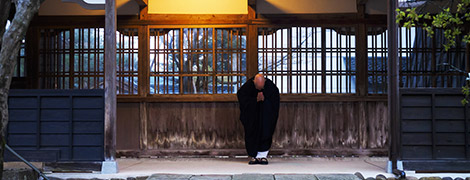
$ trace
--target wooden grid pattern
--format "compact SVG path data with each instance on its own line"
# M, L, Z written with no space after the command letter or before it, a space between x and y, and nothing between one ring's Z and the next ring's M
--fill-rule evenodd
M121 95L134 95L138 94L138 62L139 58L138 53L138 29L132 28L127 29L119 29L117 35L117 62L117 93Z
M41 34L39 50L40 52L40 68L39 70L40 88L45 89L104 89L104 28L71 28L69 29L41 29ZM117 92L120 95L133 95L138 94L138 40L137 29L120 29L117 33L117 85L118 83Z
M246 67L246 34L244 28L180 28L176 29L150 29L150 94L232 94L241 86L245 79Z
M278 28L266 27L258 28L258 68L259 72L264 73L275 82L280 89L281 93L303 94L314 93L355 93L355 43L354 28L349 27L344 28L304 27L282 27Z
M202 27L195 28L149 28L149 57L150 71L147 75L139 69L139 33L137 28L119 29L117 39L117 82L119 95L139 95L139 73L144 73L142 77L148 76L144 87L151 94L233 94L246 81L247 63L246 28L234 28ZM277 84L283 94L306 94L329 93L356 94L356 33L354 27L283 26L279 27L264 26L258 28L258 52L257 71L265 74ZM85 89L104 88L104 28L71 28L41 28L39 41L39 87L49 89ZM459 87L463 85L465 76L463 72L470 69L465 61L465 45L458 40L457 46L445 53L442 45L445 41L441 31L437 30L434 38L427 37L426 32L419 28L399 28L399 55L401 60L400 83L401 87ZM368 94L385 94L387 90L386 64L387 56L387 32L382 25L367 26L367 67L366 78L357 80L366 82ZM23 43L16 74L25 75L26 55Z
M456 46L451 48L446 52L443 46L445 42L445 38L441 30L436 30L432 38L428 35L426 31L421 28L409 28L401 27L398 32L400 36L398 40L399 44L400 74L400 86L409 88L414 87L460 87L464 85L465 81L465 73L468 69L465 62L465 46L459 39ZM387 92L387 32L385 28L381 27L368 27L368 43L368 88L370 94L383 94Z
M367 38L369 43L367 45L367 58L368 56L367 67L368 75L367 79L368 93L371 94L385 94L387 91L387 83L388 85L387 76L387 58L388 54L387 45L387 33L386 28L380 27L368 27L368 33Z
M414 32L415 36L413 47L408 44L399 43L405 47L401 49L402 55L406 54L408 56L402 58L402 87L460 87L464 86L466 73L458 71L468 71L465 61L466 57L465 52L466 50L465 43L463 43L459 37L457 40L456 46L451 48L446 52L443 45L446 41L442 30L436 30L434 34L434 38L430 38L424 29L418 28L410 29L402 28L400 29L407 33L401 33L405 38L411 39ZM406 42L410 42L408 39Z
M73 73L72 72L73 80L73 89L104 89L104 28L77 28L73 30L74 32L74 47L72 51L73 55Z
M73 42L70 41L71 37L71 29L41 29L41 36L39 46L40 51L39 64L39 72L40 88L45 89L69 89L73 88L73 83L70 82L71 76L71 67L73 67L70 62L72 54L72 50Z

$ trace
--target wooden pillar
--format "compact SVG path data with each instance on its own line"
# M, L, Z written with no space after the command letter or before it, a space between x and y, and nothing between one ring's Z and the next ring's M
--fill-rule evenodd
M367 42L367 28L365 23L361 22L357 26L355 30L356 40L356 67L357 73L356 90L356 94L360 96L368 96L368 76L367 78L368 72L368 65ZM362 20L365 19L365 3L361 3L357 5L357 12L358 10L357 18Z
M28 84L27 88L32 89L39 89L39 58L40 32L38 28L33 26L30 26L27 33L25 38L26 40L26 66L27 70L26 72L26 76L28 80Z
M105 161L102 166L102 173L117 173L117 165L115 161L116 147L116 103L117 99L116 94L116 32L117 28L116 11L116 7L115 0L106 0L105 9L106 14L105 15L105 89L105 122L104 153Z
M398 4L397 0L388 0L387 2L388 6L387 13L388 44L388 110L388 118L390 122L390 143L389 158L392 163L392 170L397 170L397 162L400 157L399 151L400 145L400 136L399 95L399 70L398 47L398 27L396 23L396 9L398 8Z
M146 25L139 27L138 37L139 39L139 96L143 97L147 97L149 93L149 88L150 66L149 68L150 63L149 61L150 57L149 52L150 52L149 45L149 27ZM140 150L147 150L147 122L148 118L147 113L147 102L140 102L139 108L140 120Z
M248 79L252 77L258 73L258 31L257 26L252 24L250 20L250 22L247 28L247 62L247 71L246 75ZM257 16L256 13L256 0L249 0L248 3L248 19L251 20L255 20Z

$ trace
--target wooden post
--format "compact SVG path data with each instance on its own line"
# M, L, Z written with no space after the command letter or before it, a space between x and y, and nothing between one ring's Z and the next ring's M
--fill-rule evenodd
M139 97L147 97L149 93L149 84L150 70L149 66L150 64L149 60L150 58L149 51L150 53L149 44L149 30L148 26L140 26L138 34L139 34ZM139 113L140 111L140 150L147 150L147 114L147 102L140 102Z
M258 73L258 30L256 25L251 24L251 21L248 25L247 32L247 66L247 71L246 75L247 79L252 77ZM254 0L249 0L248 3L248 20L252 20L256 19L256 1Z
M399 159L400 137L399 97L399 70L398 47L398 28L396 22L396 12L395 10L398 6L397 0L388 0L387 18L388 40L388 106L388 118L390 122L390 145L389 158L392 164L392 171L397 170L397 163Z
M117 173L117 165L115 160L116 148L116 103L117 99L116 94L116 32L117 28L116 11L116 7L115 0L106 0L105 9L106 14L105 15L105 126L104 149L104 154L105 160L102 165L102 173Z
M362 22L357 25L355 32L356 38L356 67L357 73L356 90L356 94L360 96L368 96L368 76L367 78L368 70L368 65L367 42L367 29L366 24ZM358 10L357 18L362 20L365 19L365 4L357 4L357 12Z

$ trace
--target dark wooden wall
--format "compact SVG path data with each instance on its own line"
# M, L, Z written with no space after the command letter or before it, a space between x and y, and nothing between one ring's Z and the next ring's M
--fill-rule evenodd
M152 103L121 103L118 106L117 142L118 154L125 156L152 156L175 155L245 155L244 144L244 135L243 128L239 120L238 102L188 102L182 103L178 102ZM388 121L386 116L387 106L385 101L349 101L347 102L281 102L280 115L273 140L272 153L279 155L283 154L344 156L359 155L386 155L388 151Z
M104 145L104 123L103 119L104 115L104 91L99 89L89 90L46 90L30 89L22 90L12 89L9 94L9 119L8 128L6 136L7 144L29 161L50 162L91 161L103 161ZM6 151L5 156L5 161L20 161L14 155Z
M470 123L469 119L470 105L463 106L460 101L464 98L460 88L435 88L431 89L417 88L402 88L400 91L400 104L401 112L400 119L401 127L399 143L399 154L403 162L405 170L411 170L419 172L447 172L451 171L456 172L470 172Z

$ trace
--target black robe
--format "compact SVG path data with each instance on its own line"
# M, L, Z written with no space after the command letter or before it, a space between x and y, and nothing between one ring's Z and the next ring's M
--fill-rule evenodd
M272 138L276 125L278 119L280 98L278 89L272 81L266 78L264 89L262 90L264 97L264 101L257 102L257 97L259 90L255 88L253 78L251 78L238 90L237 94L240 110L240 119L244 127L245 135L245 144L248 155L256 158L257 152L266 151L270 149L272 142Z

